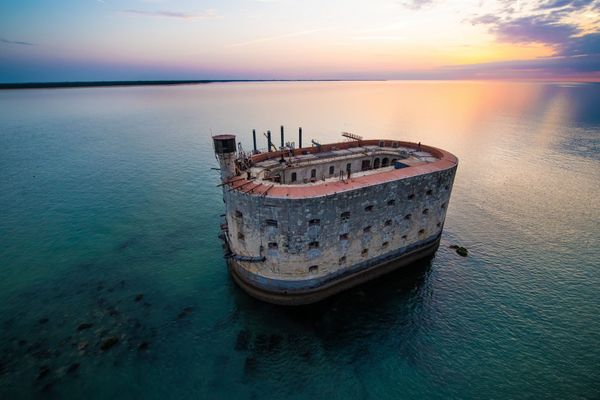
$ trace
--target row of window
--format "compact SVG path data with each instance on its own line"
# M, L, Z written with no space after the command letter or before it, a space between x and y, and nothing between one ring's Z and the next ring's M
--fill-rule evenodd
M383 168L394 164L398 159L392 159L390 164L390 159L386 157L382 159L375 158L373 164L373 169ZM361 166L361 170L363 171L371 169L370 160L363 160ZM335 173L335 166L330 164L329 169L329 176L333 176ZM291 182L297 182L297 173L292 171L291 176ZM311 173L310 175L311 179L316 179L317 169L311 169ZM346 167L346 172L352 172L352 164L347 162Z
M278 227L278 221L271 219L266 219L266 226ZM311 219L308 224L311 226L320 226L320 219ZM345 212L340 215L343 220L347 220L350 216L350 212ZM383 226L390 226L393 224L393 220L389 219L384 222ZM340 240L348 240L348 234L340 234ZM412 214L409 213L404 216L404 220L409 220L412 218ZM371 232L371 226L367 226L362 231L366 233ZM238 234L238 239L244 240L244 235L240 231ZM422 214L426 215L429 213L429 209L425 208L422 212ZM445 203L440 206L443 210L445 207ZM437 226L442 225L438 222Z
M308 250L316 249L320 249L320 242L316 241L311 241L308 245ZM268 242L268 249L278 249L278 242ZM349 239L349 233L344 233L339 236L340 241L347 240ZM371 226L367 226L362 230L366 233L371 232ZM244 235L240 232L237 239L244 240ZM425 233L424 228L418 231L419 236ZM387 247L389 243L387 241L382 244L383 248ZM402 235L402 239L407 239L407 235ZM437 227L441 227L441 223L437 222ZM389 220L389 224L391 225L391 220ZM388 223L388 221L385 222Z
M265 222L267 226L271 226L275 227L279 226L277 220L271 219L267 219ZM340 216L343 221L349 218L351 214L350 211L346 211L342 213L341 212ZM309 222L309 226L320 225L320 219L311 219ZM372 212L375 206L371 205L367 205L364 210L367 212ZM243 214L238 210L236 210L234 215L238 218L243 218ZM395 205L395 201L396 200L392 199L387 201L387 205L391 206ZM414 194L408 195L408 199L414 199ZM446 207L446 203L444 203L440 206L443 210ZM427 214L429 209L425 209L422 214ZM406 215L406 219L410 219L410 214ZM429 189L428 193L429 195L431 191Z

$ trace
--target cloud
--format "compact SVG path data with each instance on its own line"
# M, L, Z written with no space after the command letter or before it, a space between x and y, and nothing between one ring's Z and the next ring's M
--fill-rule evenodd
M226 47L237 47L249 45L277 40L286 38L302 36L322 31L327 30L324 28L317 28L319 29L314 29L295 32L279 35L267 37L231 44Z
M560 52L561 55L570 56L593 55L600 55L600 32L594 33L579 37L571 40L563 45Z
M10 44L22 45L31 46L35 45L34 43L23 41L17 41L9 40L4 38L0 38L0 42Z
M209 9L199 13L191 13L174 11L164 10L152 11L132 9L122 11L122 13L131 15L135 16L156 17L168 18L187 19L212 19L218 16L217 12L213 9Z
M564 43L579 30L573 25L558 22L551 18L540 16L528 16L514 19L504 22L498 22L494 23L490 30L501 41L517 43L542 43L554 45Z
M552 0L539 5L539 9L543 10L547 10L561 8L566 7L576 9L584 7L594 2L596 0Z
M426 6L430 5L435 1L433 0L402 0L397 3L404 7L414 10L418 10Z

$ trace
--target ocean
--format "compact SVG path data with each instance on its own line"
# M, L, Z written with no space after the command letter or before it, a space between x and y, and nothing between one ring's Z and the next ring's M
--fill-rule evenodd
M385 82L253 82L165 86L8 90L0 91L0 398L162 399L167 398L255 399L541 399L599 399L600 393L600 84L460 81L450 82L389 81ZM258 130L260 147L267 148L262 132L277 132L284 124L287 141L297 141L298 128L303 127L304 143L340 141L343 130L370 138L387 138L420 142L449 150L460 159L441 244L435 257L310 307L287 308L261 303L242 292L228 275L218 235L224 208L210 135L233 132L246 150L252 149L252 129ZM470 256L460 258L449 245L466 246ZM119 340L110 348L100 349L110 336Z

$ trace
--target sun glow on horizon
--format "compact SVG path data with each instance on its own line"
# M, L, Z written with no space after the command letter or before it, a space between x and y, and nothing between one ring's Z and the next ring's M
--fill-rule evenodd
M4 27L0 44L0 81L75 79L192 79L230 79L407 78L453 78L448 73L466 67L457 77L472 75L471 68L482 68L489 73L489 64L500 63L504 73L517 78L538 69L545 69L544 75L597 75L600 50L596 37L600 28L600 0L593 0L578 8L564 0L559 7L543 0L510 4L498 1L441 0L382 0L367 4L357 0L345 1L333 0L324 4L315 0L299 1L294 0L209 2L201 6L190 0L152 2L134 0L81 3L70 0L52 6L27 0L21 3L0 5L0 21ZM581 56L581 51L591 51L594 58L578 71L578 60L565 66L548 58Z

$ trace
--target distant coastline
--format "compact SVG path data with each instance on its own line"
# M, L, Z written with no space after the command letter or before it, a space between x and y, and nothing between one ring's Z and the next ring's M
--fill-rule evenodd
M133 86L149 86L172 85L197 84L222 83L249 82L324 82L347 81L339 79L312 79L305 80L299 79L295 80L291 79L283 79L279 80L275 79L254 80L250 79L242 80L237 80L234 79L230 80L150 80L128 81L92 81L62 82L42 82L20 83L0 83L0 89L28 89L51 88L66 88L89 87Z

